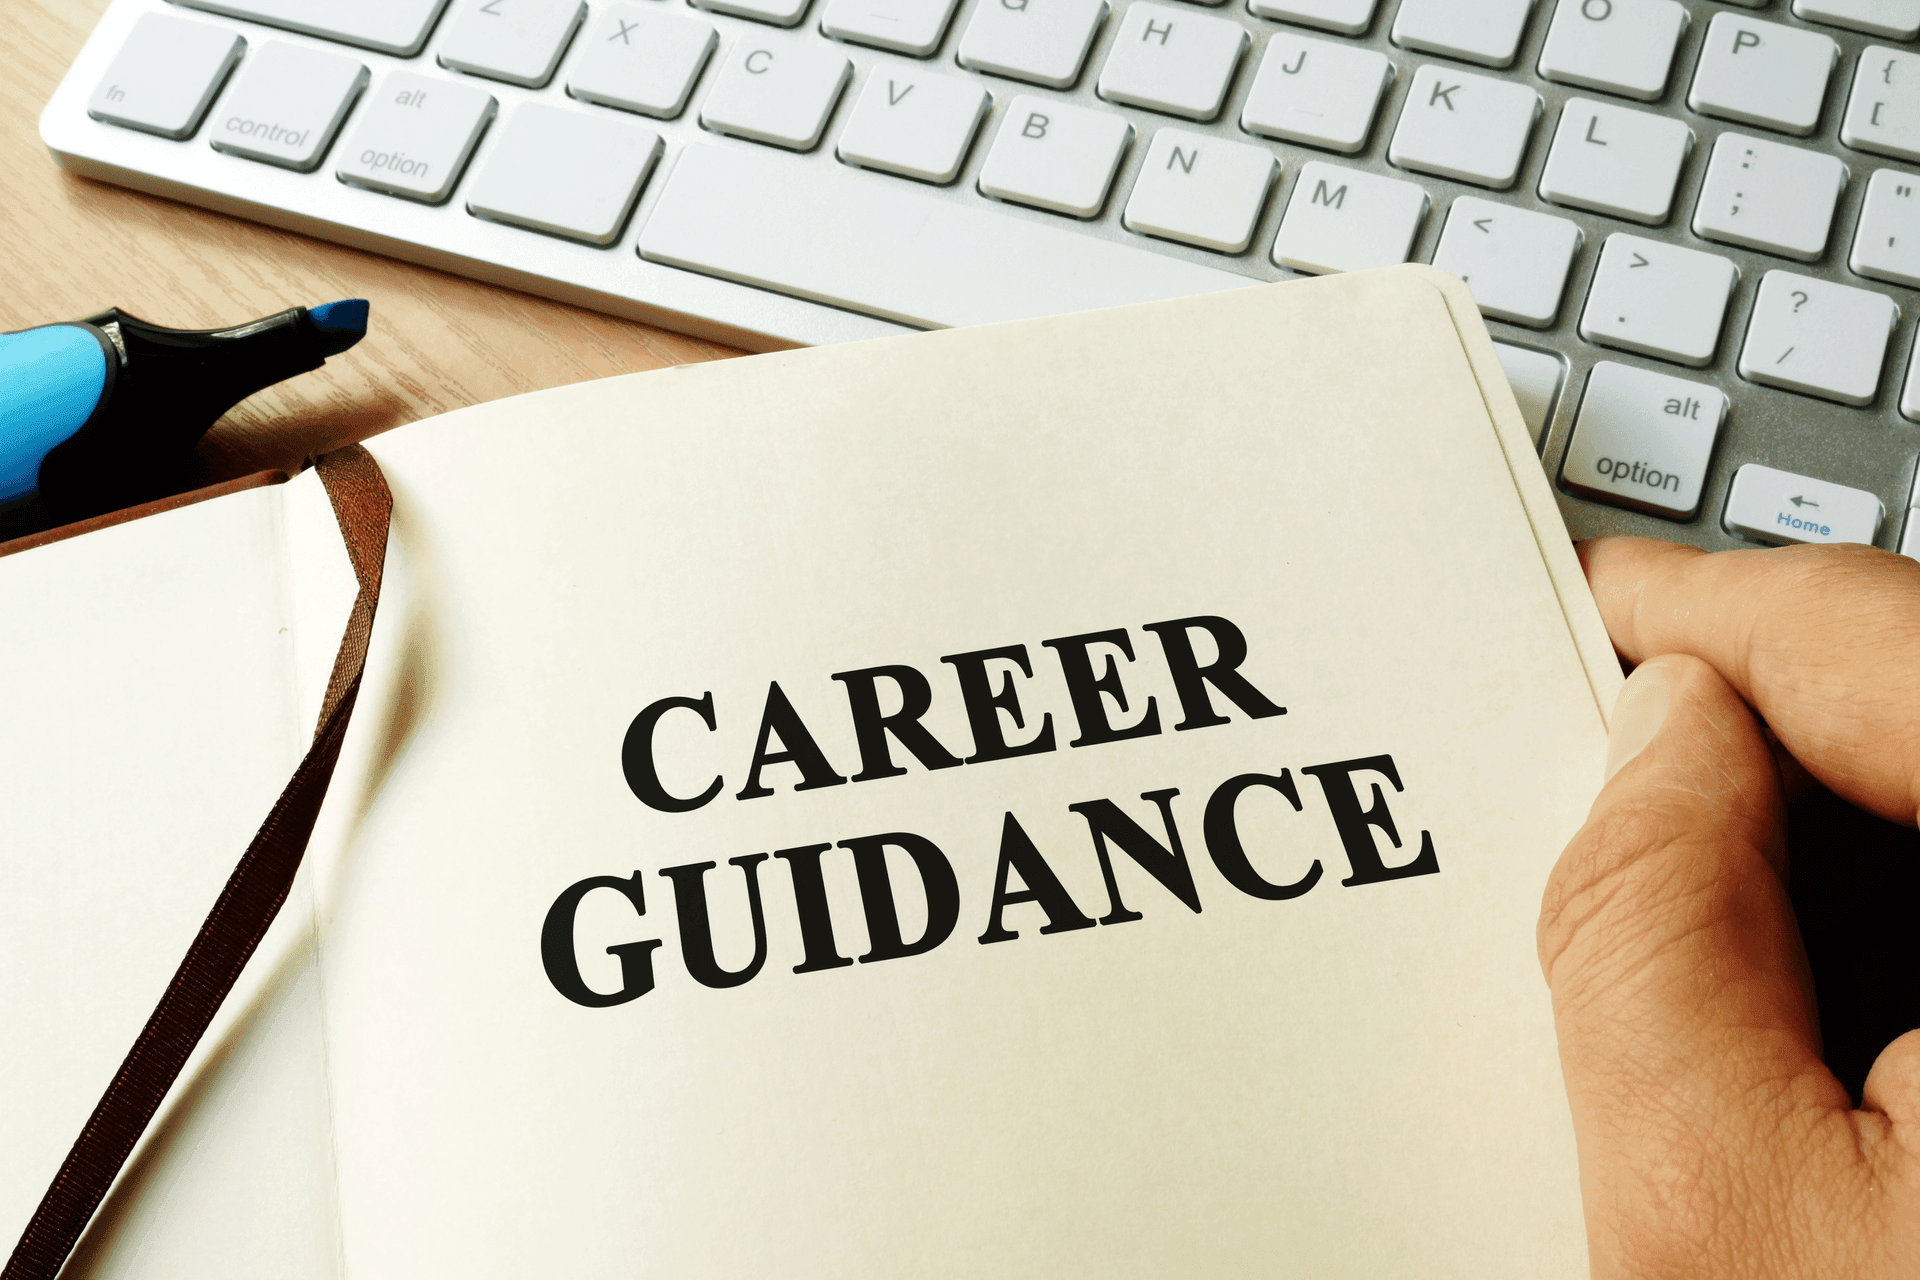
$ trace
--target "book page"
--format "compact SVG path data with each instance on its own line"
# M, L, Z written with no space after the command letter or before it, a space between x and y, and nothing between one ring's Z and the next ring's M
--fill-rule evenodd
M0 869L0 1225L9 1252L165 989L225 883L299 761L313 722L296 715L281 486L251 489L0 558L0 588L8 603L0 779L8 840ZM310 878L305 871L61 1274L69 1276L329 1279L338 1274Z
M780 1277L1582 1275L1585 1263L1574 1149L1532 932L1545 877L1600 781L1608 678L1581 660L1592 604L1556 592L1545 484L1515 475L1481 379L1492 357L1430 272L1405 270L1251 289L1217 297L649 373L469 409L371 442L396 492L394 541L368 685L316 845L343 1242L348 1276Z

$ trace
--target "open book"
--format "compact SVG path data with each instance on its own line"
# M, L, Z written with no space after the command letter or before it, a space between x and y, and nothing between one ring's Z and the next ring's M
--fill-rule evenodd
M356 722L296 893L73 1264L73 1274L346 1277L1577 1276L1586 1270L1573 1144L1532 937L1541 886L1597 786L1618 670L1492 347L1464 287L1412 266L1092 314L773 355L581 385L458 412L371 442L397 499L385 594ZM353 582L320 486L306 476L0 560L12 615L3 767L12 844L0 869L2 1227L17 1232L309 733Z

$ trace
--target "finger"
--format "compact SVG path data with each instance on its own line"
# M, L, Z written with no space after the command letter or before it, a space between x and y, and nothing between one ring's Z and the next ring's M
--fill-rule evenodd
M1888 820L1914 825L1920 805L1920 563L1873 548L1841 545L1708 553L1650 539L1604 538L1581 544L1582 561L1610 634L1621 654L1634 663L1668 653L1693 655L1714 666L1760 714L1781 743L1817 780L1843 798Z
M1884 1115L1900 1126L1920 1125L1920 1030L1908 1031L1881 1051L1863 1086L1862 1099L1864 1108Z
M1912 1135L1920 1130L1920 1030L1906 1032L1880 1052L1865 1082L1862 1093L1862 1110L1854 1115L1864 1165L1872 1171L1876 1192L1895 1191L1895 1195L1880 1195L1880 1206L1887 1235L1886 1256L1904 1260L1897 1274L1909 1276L1920 1274L1920 1214L1899 1211L1898 1206L1915 1204L1917 1174Z
M1596 1264L1656 1240L1682 1249L1760 1224L1766 1216L1738 1213L1740 1195L1766 1195L1767 1153L1818 1134L1787 1132L1846 1114L1850 1099L1821 1063L1810 979L1783 883L1785 805L1762 729L1734 690L1699 658L1668 656L1646 662L1631 676L1615 707L1609 781L1552 874L1539 925L1540 956L1551 988L1561 1057L1576 1128L1589 1231ZM1672 1274L1689 1274L1685 1258L1669 1258Z

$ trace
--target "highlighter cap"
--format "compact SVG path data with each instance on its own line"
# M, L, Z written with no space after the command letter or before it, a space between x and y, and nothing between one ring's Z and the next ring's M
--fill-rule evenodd
M309 308L298 307L237 326L213 330L184 330L155 325L117 309L65 324L0 335L0 540L192 489L204 472L195 448L203 434L235 404L266 387L315 368L357 343L366 331L370 306L360 298Z
M0 336L0 508L32 497L38 491L40 463L48 452L81 430L105 396L116 365L115 353L103 335L87 326L57 325Z

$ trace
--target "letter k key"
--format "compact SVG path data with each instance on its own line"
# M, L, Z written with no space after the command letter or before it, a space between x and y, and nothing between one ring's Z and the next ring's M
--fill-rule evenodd
M1447 109L1451 111L1456 109L1452 95L1463 87L1463 84L1444 85L1436 80L1433 86L1429 101L1429 107L1438 102L1444 101Z

